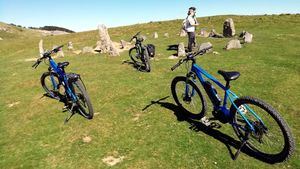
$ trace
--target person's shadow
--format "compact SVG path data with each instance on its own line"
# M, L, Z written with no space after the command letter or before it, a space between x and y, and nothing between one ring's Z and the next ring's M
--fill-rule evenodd
M164 108L172 111L177 118L178 122L184 122L182 121L189 123L190 125L189 129L196 132L202 132L210 136L223 143L224 143L228 150L230 156L234 161L236 158L235 153L233 153L232 148L239 149L241 145L241 141L236 140L232 137L228 135L223 133L216 129L221 128L221 125L213 119L210 119L210 124L208 125L201 122L193 119L187 116L180 107L172 103L170 103L163 100L165 100L169 98L169 96L167 96L155 101L153 101L142 109L144 111L150 107L154 105L159 105ZM272 159L266 158L260 154L253 150L245 146L241 149L241 153L242 152L261 161L272 164L277 163L276 159Z

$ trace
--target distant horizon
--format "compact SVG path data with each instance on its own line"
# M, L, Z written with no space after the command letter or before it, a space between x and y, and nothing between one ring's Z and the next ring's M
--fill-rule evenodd
M103 24L110 28L146 23L153 21L154 22L179 19L183 19L186 17L187 9L192 6L197 7L197 17L205 17L225 15L258 15L287 14L285 13L295 14L300 13L300 0L277 0L279 1L267 0L237 1L233 0L191 0L187 1L177 0L156 0L141 2L138 0L127 0L121 1L112 0L108 1L96 0L88 0L79 3L71 0L66 0L62 1L58 0L50 0L39 1L29 0L25 1L21 0L0 0L0 21L7 23L13 23L17 25L21 25L27 27L32 27L55 26L66 28L78 32L82 32L96 29L98 24Z
M256 14L250 15L244 14L240 15L236 14L224 14L220 15L202 16L196 18L199 18L211 17L220 16L263 16L265 15L269 16L274 15L300 15L300 13L273 13L271 14ZM32 26L27 26L21 25L17 23L10 23L4 22L0 20L0 22L2 22L9 25L13 24L17 26L19 26L19 25L28 29L30 29L30 27L39 28L47 26L55 26L67 29L76 32L74 33L85 32L90 31L97 30L98 25L102 25L100 24L96 25L94 29L84 30L80 31L76 31L64 26L50 25L45 25L36 27ZM107 25L107 28L114 28L130 26L141 24L146 24L152 22L161 22L168 21L179 20L183 18L175 18L173 19L163 20L151 21L139 23L135 23L126 25L121 25L109 27Z

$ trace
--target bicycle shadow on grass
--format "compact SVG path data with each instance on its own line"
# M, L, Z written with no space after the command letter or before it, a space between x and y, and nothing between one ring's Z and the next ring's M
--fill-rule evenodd
M148 72L144 69L146 69L145 65L142 64L142 63L130 61L131 60L126 60L122 62L122 64L126 64L130 65L135 69L141 72Z
M170 103L163 100L165 100L169 98L169 96L167 96L155 101L150 101L152 102L148 105L144 107L142 111L144 111L150 107L154 105L159 105L164 108L172 111L176 117L179 122L186 122L190 124L190 125L189 129L196 132L202 132L225 144L229 152L230 157L234 160L235 154L232 150L232 147L236 149L236 150L240 148L241 142L226 134L216 129L221 127L221 125L214 120L210 118L210 125L206 125L203 123L187 116L180 107L172 103ZM267 159L261 156L260 156L252 150L244 146L241 150L243 153L256 159L266 163L273 164L277 162L271 159Z

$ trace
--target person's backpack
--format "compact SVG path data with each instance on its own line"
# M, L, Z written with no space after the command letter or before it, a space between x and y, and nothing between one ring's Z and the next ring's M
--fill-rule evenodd
M150 57L154 57L155 55L155 46L152 44L148 44L147 47L148 52Z
M186 31L187 30L188 22L187 18L183 20L182 25L182 29Z

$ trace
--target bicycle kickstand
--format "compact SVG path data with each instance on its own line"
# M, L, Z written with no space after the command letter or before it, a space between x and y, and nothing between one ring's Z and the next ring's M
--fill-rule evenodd
M235 154L233 158L233 160L236 160L238 157L241 151L241 150L247 142L248 140L249 133L247 134L246 135L246 136L243 140L239 148Z
M71 109L70 107L70 109L66 109L72 114L66 118L64 122L64 124L65 124L72 118L75 113L73 112L74 104L73 102Z

